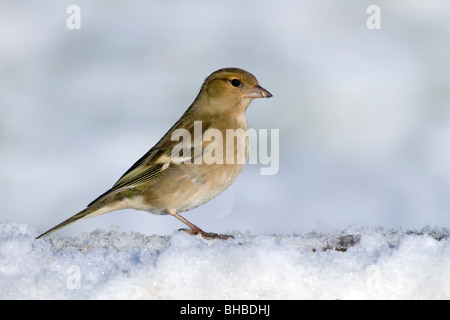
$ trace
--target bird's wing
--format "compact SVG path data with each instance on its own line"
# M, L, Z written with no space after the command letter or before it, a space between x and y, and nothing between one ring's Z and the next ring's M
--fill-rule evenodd
M170 156L165 156L162 150L157 150L151 149L128 170L120 178L113 186L113 187L101 195L89 204L88 208L96 203L101 201L112 195L124 190L138 186L156 179L170 166Z
M172 140L173 128L150 150L125 172L113 186L113 187L101 195L89 204L88 207L108 197L121 191L142 185L156 180L165 172L175 165L174 163L178 165L188 163L193 163L195 157L200 156L194 153L195 148L194 129L194 123L190 124L184 124L184 129L190 133L191 140L187 144L184 149L190 151L185 154L184 152L182 156L177 155L176 160L172 156L172 151L175 146L180 143L177 139ZM202 135L210 126L211 122L202 125ZM203 144L202 148L206 147ZM197 142L202 142L197 140Z

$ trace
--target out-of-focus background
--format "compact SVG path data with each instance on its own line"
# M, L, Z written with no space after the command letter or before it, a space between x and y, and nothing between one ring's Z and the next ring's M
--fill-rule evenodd
M194 99L205 77L221 67L237 66L250 71L275 97L252 102L247 114L250 127L257 129L280 129L280 166L277 175L260 176L260 165L248 165L230 189L206 205L185 214L186 218L208 231L221 232L232 230L255 233L325 232L350 226L382 226L388 228L420 228L426 225L445 227L450 225L450 26L448 1L321 1L121 1L4 1L0 2L0 220L27 223L42 232L74 214L106 190L169 129ZM174 218L127 210L78 222L60 231L59 235L69 235L117 225L120 231L136 231L148 234L168 234L184 226ZM66 25L68 6L75 4L81 9L81 30L69 30ZM373 3L381 9L381 29L369 30L365 21L371 16L365 11Z

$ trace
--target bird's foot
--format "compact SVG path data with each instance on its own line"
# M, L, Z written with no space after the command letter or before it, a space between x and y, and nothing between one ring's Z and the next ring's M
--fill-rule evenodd
M225 235L213 233L205 232L203 230L199 229L195 229L181 228L183 229L179 229L179 231L183 231L191 235L196 235L200 234L204 239L218 239L225 240L231 238L235 239L234 238L234 237L230 235Z

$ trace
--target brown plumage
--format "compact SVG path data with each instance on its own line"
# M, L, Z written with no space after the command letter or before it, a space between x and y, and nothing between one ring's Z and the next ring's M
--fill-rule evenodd
M39 236L40 238L83 218L92 217L113 211L130 208L147 211L157 214L171 214L187 225L190 229L181 229L191 234L200 234L204 237L225 239L229 236L205 232L182 217L179 213L195 208L207 202L225 190L236 178L240 173L248 156L248 138L238 134L247 131L246 110L253 98L268 98L273 95L258 85L258 80L251 74L239 68L225 68L212 73L204 82L198 96L183 115L161 139L158 143L121 176L112 188L90 203L87 208ZM237 138L226 139L228 132L238 133ZM199 135L205 135L203 140L198 139ZM223 143L218 143L222 135Z

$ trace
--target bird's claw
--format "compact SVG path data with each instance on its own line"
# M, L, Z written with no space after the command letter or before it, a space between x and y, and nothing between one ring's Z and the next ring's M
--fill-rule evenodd
M204 231L200 229L198 230L194 230L186 228L181 228L183 229L179 229L179 231L183 231L191 235L196 235L200 234L204 239L217 239L226 240L230 238L234 239L234 237L230 235L226 235L213 233L205 232Z

